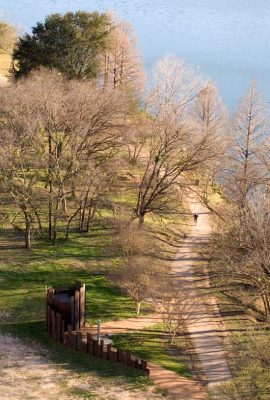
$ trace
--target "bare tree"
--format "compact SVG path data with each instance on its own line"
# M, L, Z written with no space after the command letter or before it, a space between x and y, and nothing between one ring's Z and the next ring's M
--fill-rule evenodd
M24 111L19 103L18 99L22 100L20 96L15 100L10 103L10 93L5 93L1 100L2 118L0 126L1 139L0 176L0 186L3 192L7 194L21 216L19 223L23 220L25 228L25 248L31 249L31 241L32 231L35 226L41 234L42 232L42 226L40 213L40 209L42 201L42 196L37 194L37 190L42 174L41 175L42 159L41 154L35 151L41 138L40 132L35 129L35 120L29 120L29 116L24 107ZM30 106L28 102L25 107Z
M127 109L124 97L116 91L112 92L102 91L91 83L92 82L60 82L57 91L55 86L51 85L49 91L47 88L47 98L43 100L41 105L43 124L48 140L48 169L47 180L50 192L49 205L49 234L55 242L57 231L57 222L62 209L65 215L69 215L67 201L81 196L75 191L81 192L80 181L89 186L85 193L87 198L90 192L91 178L86 183L89 169L96 169L116 154L120 147L121 129L124 121L123 117ZM87 205L88 199L85 199Z
M144 158L146 150L151 134L151 124L148 117L143 112L139 112L137 110L129 116L129 119L126 123L126 134L124 138L124 146L127 150L129 163L134 166L136 165L140 165Z
M146 299L149 298L152 292L152 288L157 278L157 272L159 272L158 268L153 264L153 260L149 259L149 257L145 257L141 256L137 257L133 257L129 256L124 258L124 266L120 269L120 273L119 278L117 281L118 285L123 288L126 292L133 300L135 304L136 314L139 315L141 307L141 303Z
M122 265L118 271L118 273L116 281L119 286L123 288L134 301L137 315L140 314L141 304L145 299L153 297L156 289L161 283L166 275L165 269L158 259L159 250L153 236L145 229L138 229L138 226L134 223L127 222L124 221L119 224L117 237L113 244L114 248L118 248L120 252L122 261Z
M148 148L144 155L145 160L139 184L135 214L142 223L146 214L153 213L164 215L175 207L175 203L181 196L181 189L187 186L189 176L216 156L215 136L212 131L201 132L191 124L189 115L200 86L200 79L194 70L180 61L172 57L168 57L158 64L156 75L156 80L153 90L148 99L147 107L151 116L149 123L151 132L147 142Z
M2 123L1 128L8 139L9 132L15 132L21 142L21 146L26 146L23 141L26 136L29 141L26 148L31 152L33 160L40 160L40 165L32 172L41 175L41 181L45 182L46 200L48 204L48 225L49 237L55 244L60 219L68 224L67 232L74 217L80 210L84 211L88 208L89 222L92 217L93 209L90 198L96 203L98 195L103 196L100 185L90 176L90 170L95 174L96 178L103 175L97 171L109 160L115 157L121 146L122 131L128 108L128 102L124 94L117 91L103 91L90 82L67 81L60 75L54 72L41 71L32 75L29 79L23 80L5 91L2 103ZM25 168L29 168L29 160L21 158ZM77 207L76 202L80 197L82 204Z
M108 49L104 56L104 87L114 87L112 88L123 87L141 92L143 90L145 83L145 75L141 55L137 46L137 40L131 25L125 22L119 21L115 16L111 15L112 23L112 27L109 36L109 44Z
M194 102L191 115L191 124L194 123L194 128L201 136L211 136L212 151L215 152L216 156L209 160L209 162L201 167L200 171L197 175L200 184L198 188L197 193L204 205L213 212L217 214L221 217L220 211L217 209L217 205L211 201L212 197L213 189L220 181L223 176L226 163L225 161L228 150L231 144L229 134L229 123L228 114L215 86L212 82L207 82L198 93Z
M258 157L264 144L266 136L268 117L264 100L262 94L257 91L255 82L253 83L239 104L238 110L232 122L231 134L232 142L232 146L230 150L229 161L229 167L225 179L225 185L230 196L238 203L240 208L245 206L245 202L249 198L259 185L263 183L266 175L265 168Z
M270 203L267 195L257 194L256 199L246 201L246 206L239 211L237 206L229 217L227 226L223 226L224 231L216 235L216 240L214 240L213 255L216 259L217 273L219 277L225 279L228 289L231 294L231 299L242 305L243 309L247 312L251 312L257 320L270 322L270 244L269 240L270 212Z
M181 290L174 288L173 283L169 277L167 278L157 294L155 301L158 311L161 316L163 324L168 335L170 343L172 344L177 334L185 333L187 329L187 323L194 323L199 317L197 300L193 291L189 290Z

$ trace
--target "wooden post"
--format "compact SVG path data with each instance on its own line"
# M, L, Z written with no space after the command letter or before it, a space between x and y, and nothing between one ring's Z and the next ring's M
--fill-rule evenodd
M109 354L109 359L110 361L117 362L117 349L113 348L111 348Z
M73 348L72 347L72 332L74 331L68 331L68 341L69 347Z
M69 347L69 332L64 332L63 343L65 346Z
M107 360L109 360L110 353L112 345L110 344L108 344L107 347Z
M98 340L93 339L93 355L96 357L100 356L99 355Z
M98 352L98 356L101 358L103 358L104 345L104 341L102 340L100 340L100 343L98 345L98 350L99 350Z
M148 370L147 369L147 362L145 360L141 360L141 369L144 371Z
M77 332L77 343L76 350L81 351L82 349L82 342L83 344L82 336L82 332Z
M55 318L55 313L53 309L51 308L50 316L51 318L50 317L51 323L51 336L54 337L55 337L55 325L56 325L55 321L56 323Z
M82 339L81 350L83 353L87 353L87 339L86 335L82 335Z
M45 319L46 329L48 333L48 312L47 297L47 292L48 290L46 285L45 288Z
M74 296L71 296L70 300L71 304L71 320L72 330L75 329L75 303Z
M71 345L72 349L77 350L77 333L76 331L72 331L71 334Z
M51 336L51 308L49 304L47 304L47 331Z
M131 353L128 351L126 351L126 365L127 367L131 367Z
M56 334L56 338L60 343L61 341L61 314L57 312L56 313L56 324L55 328Z
M122 349L117 349L117 361L125 365L126 363L126 355L125 351L121 350Z
M85 297L86 299L85 292L85 284L83 284L80 288L80 329L84 327L85 325Z
M61 336L60 340L62 344L64 340L65 326L65 322L61 317Z
M79 330L80 326L80 293L79 289L75 289L74 302L74 326L75 330Z
M130 364L129 367L131 368L135 368L135 358L134 360L131 356L130 360Z
M94 345L94 343L91 333L87 333L87 353L91 355L93 355L94 351L93 347Z

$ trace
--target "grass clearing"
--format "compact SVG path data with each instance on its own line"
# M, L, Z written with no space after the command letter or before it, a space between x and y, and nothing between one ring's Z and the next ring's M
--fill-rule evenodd
M98 228L88 235L78 235L74 234L68 242L60 242L55 246L43 241L37 241L32 251L27 251L18 243L18 239L12 231L2 229L0 233L0 242L6 241L1 247L0 260L0 315L4 321L27 322L44 318L44 294L46 285L61 285L69 287L79 280L85 282L87 291L86 300L86 306L87 322L93 323L100 318L105 321L131 317L135 316L133 301L118 288L114 286L106 275L113 268L111 259L106 256L103 251L110 238L107 231ZM8 246L6 244L8 238Z
M191 372L188 366L190 361L188 353L188 341L184 337L176 338L173 344L169 344L165 333L161 324L150 328L146 331L140 331L128 334L113 335L113 342L115 346L130 351L137 356L159 365L166 369L173 371L182 376L191 378L192 376Z
M84 355L65 348L58 344L47 335L44 326L44 298L46 285L69 287L79 280L86 284L86 320L91 324L95 324L99 318L104 322L136 316L133 301L111 282L109 277L116 271L119 264L118 256L107 251L114 236L114 231L106 221L107 215L102 214L91 229L90 233L71 232L68 241L64 240L64 232L59 231L59 239L54 247L48 240L34 238L32 250L28 251L23 248L23 235L6 226L1 226L0 231L0 323L3 331L28 341L38 343L48 351L50 359L83 376L88 373L114 380L121 385L125 382L131 385L132 389L148 387L150 382L148 378L136 371L126 369L120 365L108 363L101 360L94 360ZM159 332L147 332L146 340L142 341L137 333L122 338L118 337L119 347L126 348L125 340L132 343L132 352L140 356L178 373L183 376L191 376L188 355L178 350L183 346L182 342L174 346L167 346L165 335L159 327ZM181 214L173 217L164 219L162 224L157 218L151 220L147 217L147 223L161 240L161 246L164 257L157 258L158 262L168 265L181 241L183 229L188 228ZM146 314L152 311L149 305L143 303L142 314ZM84 389L80 387L73 397L78 397ZM121 201L126 202L125 195Z

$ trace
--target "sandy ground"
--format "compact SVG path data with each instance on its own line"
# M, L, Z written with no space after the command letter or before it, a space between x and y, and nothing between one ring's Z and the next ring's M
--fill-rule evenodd
M152 387L148 391L132 390L127 385L122 385L106 382L92 374L85 374L81 376L76 373L69 370L63 365L58 365L51 362L46 356L43 350L36 345L31 346L13 337L5 335L0 335L0 400L56 400L86 399L107 400L156 400L165 399L161 395L154 393ZM80 396L74 394L79 391L85 392Z

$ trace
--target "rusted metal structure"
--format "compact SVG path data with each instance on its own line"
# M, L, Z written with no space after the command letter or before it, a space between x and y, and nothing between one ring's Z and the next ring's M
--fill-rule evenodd
M106 345L104 340L98 340L94 338L90 332L87 332L87 328L85 322L85 286L82 282L77 282L74 287L67 289L61 287L51 288L53 287L46 288L46 304L45 309L46 327L48 334L64 345L78 351L106 360L121 363L128 367L138 369L143 371L149 375L150 371L148 367L147 362L131 355L130 351L125 351L112 347L110 343Z
M58 320L62 320L64 325L62 328L66 331L70 331L77 330L81 329L85 327L85 283L77 282L74 287L67 289L61 287L51 288L46 288L46 323L47 331L53 336L55 335L54 318L58 321Z

